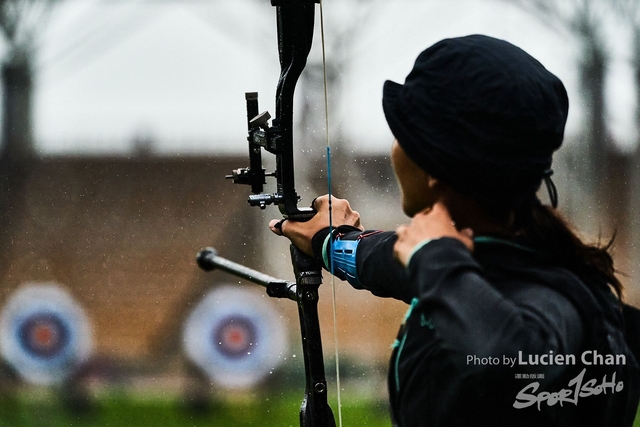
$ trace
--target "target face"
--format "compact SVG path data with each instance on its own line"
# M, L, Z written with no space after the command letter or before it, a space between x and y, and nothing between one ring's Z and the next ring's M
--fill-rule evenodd
M287 348L286 329L280 317L272 307L272 302L263 293L230 286L221 286L211 291L194 309L185 322L183 332L183 346L188 357L218 384L229 387L248 387L258 382L280 365Z
M90 356L92 344L90 327L82 309L69 294L55 284L33 284L21 288L9 298L0 318L0 354L26 381L37 384L48 385L63 382L82 363Z
M69 330L62 319L54 313L38 313L28 318L23 322L18 331L22 346L31 354L37 357L50 359L60 354L69 343Z
M213 331L213 345L219 346L219 351L228 358L240 358L250 354L251 348L256 341L256 330L250 318L242 316L231 316L221 320L218 325L218 330Z

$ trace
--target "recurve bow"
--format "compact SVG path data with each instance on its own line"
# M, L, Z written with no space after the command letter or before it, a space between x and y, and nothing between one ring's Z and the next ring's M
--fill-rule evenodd
M234 183L250 185L252 193L248 200L249 204L263 209L269 204L276 204L284 218L303 222L314 216L315 212L312 208L298 207L299 197L295 189L293 138L293 101L296 84L306 64L313 38L315 10L318 0L271 0L271 4L276 7L279 57L281 70L276 93L276 116L269 125L270 116L268 112L259 113L257 93L246 93L249 155L249 167L234 170L227 178L232 179ZM214 249L208 248L201 251L197 258L199 266L205 270L220 269L266 287L269 296L297 301L300 322L306 382L304 397L300 410L300 427L336 427L335 418L327 400L327 383L325 377L323 354L317 307L318 301L318 289L322 282L322 267L316 260L304 254L292 245L291 254L296 281L290 282L274 278L218 256ZM267 174L262 165L262 149L276 156L276 170ZM267 177L276 177L276 193L263 192Z

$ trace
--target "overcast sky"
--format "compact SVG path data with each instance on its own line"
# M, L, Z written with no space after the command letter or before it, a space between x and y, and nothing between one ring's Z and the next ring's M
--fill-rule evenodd
M273 109L273 99L279 71L276 40L275 11L268 0L154 1L115 1L71 0L58 6L41 32L37 60L34 126L38 149L44 154L74 152L88 153L129 152L135 138L152 138L158 151L169 153L213 153L245 150L246 137L244 91L260 91L262 109ZM349 60L342 72L342 92L340 98L331 100L330 107L337 118L331 125L341 127L350 145L356 149L388 150L391 138L381 109L381 88L385 79L403 82L419 52L442 38L481 33L505 39L525 49L564 81L571 98L569 135L579 130L581 111L576 83L576 62L579 54L577 42L565 34L556 33L529 15L503 0L402 0L372 1L374 7L366 19L345 0L326 0L324 5L326 36L330 44L350 49ZM635 139L632 121L634 100L624 34L618 34L613 30L612 59L608 97L609 122L616 137L627 144ZM350 40L335 40L345 25L353 25L361 21L360 28ZM319 55L320 37L315 37L313 57Z

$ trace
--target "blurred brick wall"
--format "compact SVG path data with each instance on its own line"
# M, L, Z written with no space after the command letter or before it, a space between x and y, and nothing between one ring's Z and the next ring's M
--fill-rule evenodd
M222 176L247 162L245 158L161 157L119 158L42 158L25 166L28 172L18 187L0 189L0 195L6 202L6 191L14 191L0 238L0 307L17 287L28 282L54 281L66 288L85 309L92 322L96 355L142 365L154 359L172 358L181 353L181 327L191 308L211 286L222 283L240 283L237 279L221 272L203 273L195 265L195 255L202 246L214 246L226 257L292 281L290 265L278 270L273 264L274 257L288 265L287 241L270 236L266 246L262 240L266 236L256 228L279 216L275 207L262 211L247 206L248 187L233 185ZM378 298L337 281L339 350L366 363L385 364L390 353L389 348L406 307L403 303ZM333 350L332 292L328 276L321 290L320 312L325 351L330 359ZM267 299L280 311L289 326L292 346L299 346L299 327L296 305L292 301Z
M10 207L10 218L2 240L0 306L18 285L32 281L54 281L66 287L83 306L92 320L97 354L124 358L145 357L156 348L175 346L188 303L199 298L210 285L215 283L220 273L207 274L198 271L194 257L201 246L216 246L227 256L253 261L262 254L253 252L246 253L243 244L254 239L256 209L247 209L246 188L239 189L223 179L224 174L245 163L244 159L224 158L53 158L37 161L28 166L29 172L20 188L9 189L20 193Z
M243 158L174 157L94 158L46 158L25 164L23 178L15 185L8 185L4 177L0 182L0 306L19 285L29 282L54 281L67 288L86 310L92 322L97 355L127 360L142 364L151 359L178 355L181 351L181 327L191 308L211 287L221 283L240 283L237 279L221 272L203 273L195 265L195 255L202 246L214 246L226 257L286 279L292 279L286 241L261 232L257 227L265 227L268 220L279 216L275 207L262 211L247 206L248 187L233 185L222 177L247 161ZM374 365L385 364L390 352L389 348L406 307L403 303L374 297L366 291L358 291L338 280L336 287L340 352ZM348 196L354 208L361 211L366 227L392 229L406 220L399 211L397 190L390 171L383 168L389 161L384 157L362 162L356 176L350 182L354 188L360 183L363 188ZM326 355L333 354L332 290L328 276L321 290L320 313ZM275 305L289 325L293 346L299 346L299 328L295 304L290 301L266 300ZM381 178L374 182L377 194L370 193L372 178ZM617 255L624 260L625 245ZM563 197L570 197L571 191L564 190Z

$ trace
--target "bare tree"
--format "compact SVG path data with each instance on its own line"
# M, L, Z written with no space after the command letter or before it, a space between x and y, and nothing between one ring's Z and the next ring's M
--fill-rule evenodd
M568 178L575 201L569 210L570 216L584 230L592 236L602 234L604 226L611 224L619 227L624 217L620 211L621 202L626 196L612 191L612 169L610 165L613 159L619 160L606 123L605 87L608 60L606 38L603 33L606 20L613 16L611 0L511 0L517 5L530 12L551 28L576 40L581 48L578 59L579 90L585 112L581 142L570 152L564 152L572 176Z
M33 153L33 141L31 124L33 69L34 41L38 30L57 0L0 0L0 29L8 49L2 65L2 85L4 98L3 107L3 138L2 157L14 157L23 158L30 157Z
M584 143L579 145L568 157L568 162L574 165L577 181L573 183L578 189L578 202L574 210L575 220L590 233L600 235L604 225L613 225L620 236L617 240L619 266L631 279L630 294L637 299L640 286L640 269L636 266L640 253L640 176L640 140L633 154L629 155L616 150L607 128L605 97L605 81L608 60L606 38L604 31L616 14L631 31L633 43L632 56L632 65L634 69L636 96L640 103L640 0L514 0L517 4L530 11L557 30L574 36L582 48L578 64L580 92L583 97L582 101L586 111L583 137ZM640 130L640 107L636 107L636 130Z
M632 36L632 52L631 63L634 70L634 79L635 83L636 97L640 100L640 1L636 0L611 0L615 10L620 18L623 24L629 26ZM635 117L636 125L640 130L640 108L637 107Z
M2 89L3 93L2 114L3 125L2 130L2 146L0 150L0 222L0 279L6 268L6 258L15 223L20 220L23 206L23 191L32 166L34 150L32 131L32 116L33 58L35 37L44 19L57 0L0 0L0 30L7 48L5 56L2 60Z
M630 250L629 257L630 261L629 272L635 286L635 297L640 300L640 268L637 264L637 260L640 259L640 221L637 220L640 216L640 136L639 136L634 150L629 157L629 163L628 182L630 182L628 215L630 219L629 230L629 246ZM635 126L637 134L640 135L640 0L611 0L623 24L629 27L632 36L631 65L633 69L636 101L635 118Z

